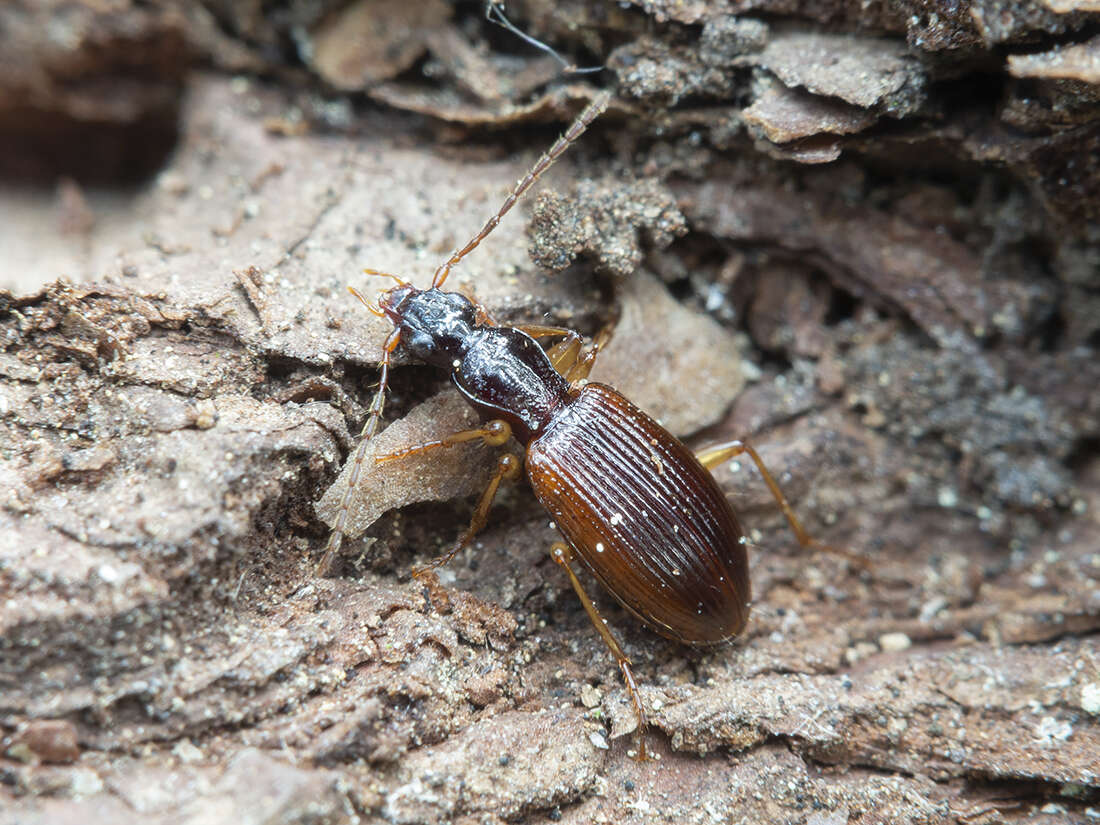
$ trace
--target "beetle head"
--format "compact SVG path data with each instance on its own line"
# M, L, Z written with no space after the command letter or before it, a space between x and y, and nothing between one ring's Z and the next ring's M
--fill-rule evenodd
M450 370L455 360L461 360L469 344L476 322L476 312L473 304L463 295L435 289L421 290L409 285L398 285L379 296L379 306L401 331L401 343L411 355L427 363Z

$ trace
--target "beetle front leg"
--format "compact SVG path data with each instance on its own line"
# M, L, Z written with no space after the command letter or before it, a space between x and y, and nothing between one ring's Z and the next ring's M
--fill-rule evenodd
M579 338L576 332L568 328L536 324L520 324L513 327L535 339L546 337L572 337Z
M420 567L414 568L412 575L417 578L451 561L484 527L487 522L490 509L501 482L505 478L512 480L518 479L522 466L522 460L514 455L507 453L500 456L494 475L476 507L469 526L449 552Z
M574 331L566 328L542 325L517 325L515 328L536 339L547 337L559 337L563 338L547 350L547 355L553 367L564 377L576 363L582 349L583 341L580 335Z
M611 337L611 327L606 327L597 334L588 350L584 350L582 337L574 331L565 328L539 325L517 325L516 328L534 338L562 336L562 340L553 345L547 352L547 356L556 370L570 383L587 378L601 349L607 344Z
M571 566L572 550L564 542L555 542L550 549L551 558L565 570L574 589L591 621L614 657L622 673L627 690L633 704L638 724L638 757L640 761L648 760L644 738L648 723L643 704L631 668L631 662L608 628L594 604L588 596Z

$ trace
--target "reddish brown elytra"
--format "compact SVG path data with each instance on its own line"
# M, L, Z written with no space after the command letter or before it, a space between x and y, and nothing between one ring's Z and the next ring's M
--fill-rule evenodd
M645 731L646 715L629 661L581 584L573 562L579 562L628 610L660 634L689 645L709 645L733 638L744 628L749 613L750 591L744 533L735 513L708 469L745 452L755 463L802 545L821 547L807 535L755 450L744 441L725 442L696 454L610 386L586 382L605 337L585 349L578 334L558 327L497 325L475 300L442 289L451 269L486 238L518 199L608 105L608 94L596 98L532 168L485 226L436 270L430 289L419 289L393 275L396 285L381 292L373 306L352 290L377 315L389 318L395 326L382 347L380 384L373 400L318 573L325 574L340 546L369 440L377 432L382 414L392 354L401 345L410 356L451 373L456 386L485 422L483 426L373 459L381 462L474 440L501 447L513 437L525 449L525 458L503 453L467 529L448 553L414 572L417 576L449 561L483 528L500 482L518 477L524 467L530 486L566 540L550 546L551 557L563 568L591 621L617 661L637 715L639 731ZM555 336L563 339L546 351L534 339ZM639 755L645 759L644 739L639 735Z

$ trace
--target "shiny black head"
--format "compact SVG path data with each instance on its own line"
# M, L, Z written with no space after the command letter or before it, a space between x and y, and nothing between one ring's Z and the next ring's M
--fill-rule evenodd
M444 292L438 289L421 290L409 285L401 285L382 294L379 299L380 307L399 329L401 343L410 354L428 364L450 370L454 361L462 359L471 342L471 336L476 325L476 314L474 306L467 298L457 293Z

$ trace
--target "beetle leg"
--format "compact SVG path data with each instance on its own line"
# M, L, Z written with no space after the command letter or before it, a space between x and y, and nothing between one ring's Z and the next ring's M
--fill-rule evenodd
M475 308L475 319L477 324L486 326L495 327L500 325L492 316L486 307L474 298L470 299Z
M571 566L572 552L567 544L560 542L556 542L551 546L550 553L554 561L565 570L574 589L591 621L616 660L621 671L636 714L638 729L638 750L639 760L644 761L648 759L644 738L648 723L644 708L631 668L631 662L611 633L596 607L584 590L582 585Z
M458 540L450 551L425 565L415 568L412 572L413 576L418 578L430 571L447 563L471 541L487 522L490 509L502 479L514 480L519 477L523 461L515 455L507 453L500 456L495 474L483 494L475 510L468 528Z
M581 353L582 349L582 339L574 332L570 332L569 336L558 342L546 352L555 369L564 377L572 369Z
M512 433L510 425L503 420L494 419L489 421L482 427L458 432L441 439L426 442L401 449L395 452L375 457L375 463L382 463L424 453L432 449L449 447L462 443L478 439L482 439L485 444L491 446L503 446L511 437Z
M515 328L536 339L546 337L562 336L565 337L577 337L577 333L567 328L534 324L526 325L514 325Z
M562 340L556 343L547 350L547 356L556 370L564 377L569 370L574 366L581 352L582 344L582 338L574 331L566 328L540 325L517 325L515 328L536 339L546 337L561 336Z
M391 273L385 272L370 268L364 268L363 273L369 276L390 278L395 281L398 286L408 286L408 282L407 282L399 276Z
M568 382L572 383L586 379L594 366L599 353L611 339L611 327L604 327L595 337L590 348L580 354L573 365L566 372L565 377Z
M321 560L316 569L316 575L320 577L327 573L333 559L341 546L352 498L357 486L368 443L374 436L378 429L383 409L388 380L391 357L400 340L400 328L395 327L385 341L382 350L381 369L379 385L368 411L368 416L360 436L360 441L352 459L352 470L348 479L348 484L340 503L328 542Z
M597 356L601 348L610 340L611 334L610 328L605 328L598 333L589 350L583 351L583 340L575 331L565 328L540 325L517 325L516 328L534 338L562 336L562 340L553 345L546 353L557 371L570 382L586 378L594 365Z
M785 516L801 547L807 548L842 556L865 568L870 566L866 559L846 550L822 543L810 536L796 516L791 506L758 453L746 439L736 439L707 448L697 453L696 458L709 470L739 455L748 454L760 473L769 489Z

